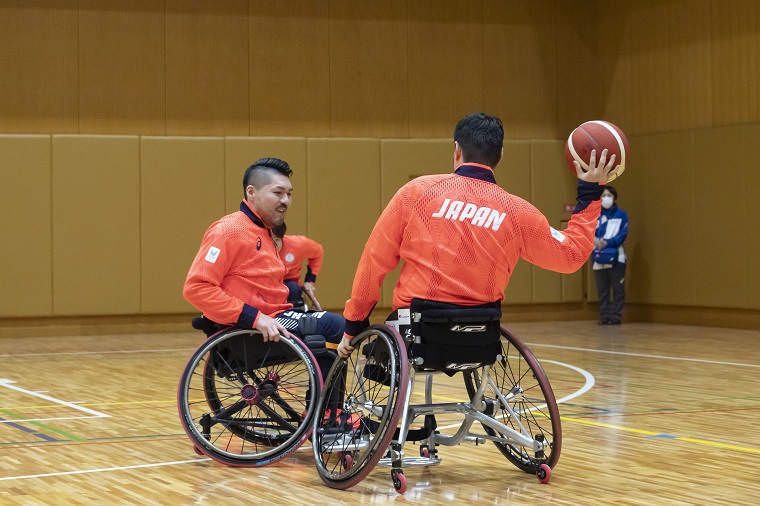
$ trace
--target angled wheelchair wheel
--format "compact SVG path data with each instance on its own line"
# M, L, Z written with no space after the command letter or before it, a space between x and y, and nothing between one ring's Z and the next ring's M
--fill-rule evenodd
M191 357L182 374L178 390L178 407L183 428L192 441L197 451L227 465L238 466L264 466L284 457L298 448L310 435L311 423L321 387L321 379L312 353L300 340L282 336L278 342L264 342L261 334L257 330L228 328L217 333L201 344Z
M560 456L562 438L559 410L548 379L538 361L528 347L502 326L502 360L493 365L483 399L493 407L492 417L504 425L531 437L532 439L545 442L545 450L536 453L531 448L495 441L496 445L504 456L517 467L526 472L534 474L543 469L541 465L555 466ZM471 399L481 384L482 368L464 372L465 385ZM504 437L492 428L483 426L488 435ZM511 409L506 409L505 401Z
M364 479L377 464L388 448L403 411L408 384L409 365L404 342L395 329L386 325L373 325L351 340L355 350L347 359L337 359L328 374L320 397L313 424L312 442L318 471L323 482L332 488L347 489Z

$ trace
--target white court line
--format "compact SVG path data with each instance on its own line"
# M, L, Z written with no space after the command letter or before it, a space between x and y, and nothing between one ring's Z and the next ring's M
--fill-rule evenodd
M577 391L560 399L555 400L558 405L559 404L566 402L587 392L595 385L595 379L592 374L585 370L569 364L550 360L539 360L539 363L551 363L574 370L582 375L585 379L584 385ZM454 424L452 425L442 426L438 429L459 428L461 424ZM532 409L539 409L545 407L546 403L542 405Z
M670 360L683 361L687 361L717 365L724 365L760 368L760 364L754 364L730 362L691 358L644 354L592 349L571 347L546 344L530 343L529 347L545 347L569 350L619 355Z
M118 467L94 469L51 473L32 475L0 477L0 481L50 477L73 475L111 471L115 471L135 469L175 465L198 462L202 462L212 460L209 458L202 458L200 459L196 459L180 461L165 462L157 463Z
M167 349L145 350L116 350L94 351L62 352L40 353L29 353L7 354L0 354L0 358L5 357L26 357L49 356L72 355L96 355L119 354L144 353L156 353L179 352L184 352L193 351L197 348L184 348L182 349Z
M111 417L111 415L106 414L69 402L64 401L56 398L25 389L12 385L16 381L0 378L0 387L3 387L20 392L46 400L87 413L96 418ZM2 421L2 423L17 423L34 420L17 420L15 419ZM48 419L34 419L37 420L54 420L57 418L50 418Z

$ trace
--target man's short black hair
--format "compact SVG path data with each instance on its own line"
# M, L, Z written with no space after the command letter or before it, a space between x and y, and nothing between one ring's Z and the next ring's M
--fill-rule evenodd
M286 223L284 221L281 225L275 226L271 228L272 234L274 237L283 238L286 233L287 229Z
M501 158L504 136L503 124L499 118L479 112L465 117L457 123L454 133L454 139L462 150L463 161L485 165L493 168L497 165Z
M288 177L292 176L292 170L286 161L276 158L261 158L246 169L243 180L244 197L246 188L251 185L257 188L263 183L269 180L259 176L261 176L275 172Z
M604 188L605 189L609 191L613 196L614 197L614 201L616 201L618 197L618 193L616 189L613 186L609 185L605 185Z

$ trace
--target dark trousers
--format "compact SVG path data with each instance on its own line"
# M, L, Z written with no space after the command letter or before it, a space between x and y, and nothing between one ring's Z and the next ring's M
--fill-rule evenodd
M598 295L600 317L601 321L620 322L622 318L622 313L625 302L625 287L624 282L625 268L609 268L594 271L595 275Z
M303 304L302 297L302 289L298 281L292 280L287 280L283 282L287 287L289 289L288 302L297 306Z
M287 310L277 315L275 319L292 333L301 338L305 338L302 328L299 324L299 320L303 318L309 318L316 323L315 327L309 333L323 336L328 343L337 344L341 341L345 327L345 319L340 315L324 311L305 313L293 310ZM336 356L334 350L329 353L318 353L313 351L317 360L323 380L325 378Z

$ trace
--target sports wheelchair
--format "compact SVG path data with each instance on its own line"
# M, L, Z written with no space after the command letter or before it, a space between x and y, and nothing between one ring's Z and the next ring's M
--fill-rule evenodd
M332 488L347 489L362 481L377 464L390 465L394 490L403 494L407 487L403 467L439 465L438 445L453 446L463 442L483 443L489 439L509 461L525 472L536 474L540 482L547 483L561 452L561 429L559 412L549 381L537 360L525 344L500 325L501 309L499 303L468 307L414 299L410 308L395 311L384 325L372 325L350 341L355 350L347 359L336 360L326 378L313 421L312 440L317 469L323 482ZM461 372L470 402L432 403L433 376L440 374L454 375ZM462 425L453 436L438 433L434 414L457 413L465 416ZM412 390L418 376L425 377L425 404L410 405ZM404 443L419 440L419 457L404 457ZM421 429L410 429L415 417L425 417ZM478 421L485 433L474 433L472 424Z
M191 356L182 374L178 389L178 408L183 428L193 442L196 453L207 456L226 465L256 467L270 464L292 453L311 435L311 424L322 383L317 358L326 351L323 336L306 335L303 341L282 335L277 342L265 342L259 331L219 325L203 317L193 319L193 327L204 332L208 337Z

